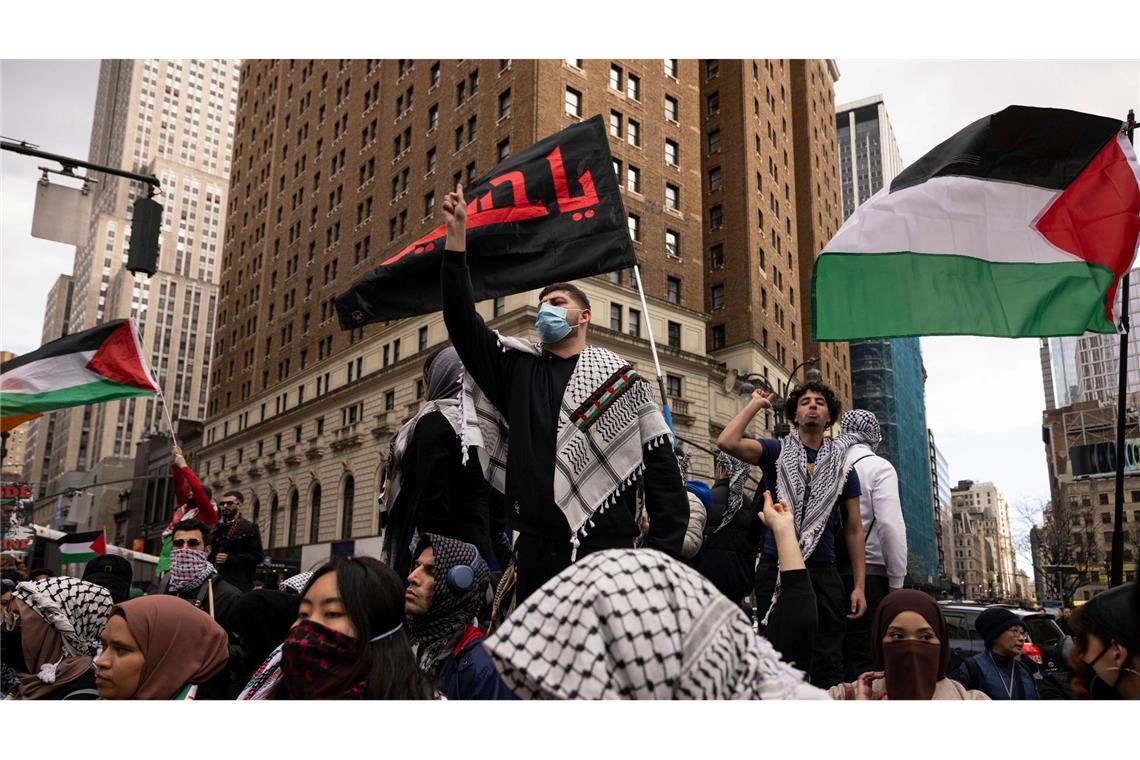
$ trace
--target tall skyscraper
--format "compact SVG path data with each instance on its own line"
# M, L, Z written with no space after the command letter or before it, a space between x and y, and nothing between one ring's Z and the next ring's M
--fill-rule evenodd
M933 521L935 530L938 572L943 579L953 584L958 582L951 574L952 569L949 559L954 542L952 511L952 504L948 466L945 458L936 445L933 432L928 429L930 458L931 488L933 499Z
M796 270L790 105L766 101L764 121L752 122L753 95L767 89L772 98L791 99L788 62L759 62L747 98L727 89L734 78L716 63L691 60L270 60L245 62L238 108L232 200L227 228L209 412L197 471L208 483L243 490L251 519L260 522L268 554L287 566L306 566L330 553L374 551L379 541L376 497L389 438L423 403L422 361L448 337L439 313L342 332L336 320L332 299L390 255L440 223L439 202L458 183L469 186L510 153L598 113L605 121L650 312L644 311L629 271L579 281L593 303L589 341L612 349L650 372L649 326L660 353L667 393L679 436L707 445L741 407L728 370L706 354L706 339L718 341L719 311L707 316L706 262L703 218L719 197L726 203L744 140L760 139L763 195L748 199L750 214L777 197L783 213L768 211L763 230L778 230L782 242L752 240L747 249L721 243L724 269L739 260L752 269L759 249L766 255L765 277L781 267L781 295L788 310L779 332L784 362L776 359L775 331L766 352L760 345L760 322L742 330L769 367L787 366L804 356L793 343L798 275ZM490 300L478 306L489 325L510 335L533 335L537 291ZM712 477L711 457L693 447L695 476ZM715 118L742 111L716 132ZM752 360L728 368L762 371ZM743 288L735 310L748 310Z
M157 198L164 208L158 273L150 279L125 270L134 200L146 191L139 183L100 174L87 242L76 251L69 331L76 332L113 319L133 317L138 321L144 352L175 418L204 419L206 412L207 382L217 301L217 283L222 231L225 227L239 67L235 60L106 60L101 65L89 156L92 162L159 177L162 186ZM157 398L126 400L56 412L48 478L55 483L65 472L92 470L102 459L133 457L134 446L147 430L165 426Z
M813 355L821 359L817 367L848 406L851 392L845 344L828 346L822 356L810 341L810 269L821 243L839 228L838 198L834 174L834 131L830 119L837 69L832 61L718 60L702 60L700 116L703 161L706 279L705 307L710 316L708 343L710 355L741 374L759 373L777 388L795 367ZM795 380L805 380L801 369Z
M850 344L851 370L854 406L874 412L882 425L884 440L879 452L893 464L898 472L900 493L907 530L908 546L914 565L908 570L917 576L937 577L938 573L938 552L929 448L929 436L925 417L924 372L919 338L856 341ZM882 96L874 96L839 106L836 119L839 144L839 160L844 218L893 179L904 168Z

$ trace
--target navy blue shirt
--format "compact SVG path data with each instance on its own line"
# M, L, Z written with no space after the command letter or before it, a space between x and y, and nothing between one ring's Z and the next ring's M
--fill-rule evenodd
M813 561L834 562L836 558L834 549L835 533L839 523L839 511L846 500L861 495L861 486L856 471L852 468L846 480L818 543L812 554L803 559ZM773 493L773 499L779 501L776 465L783 447L779 440L756 438L763 448L763 455L758 465L763 473L764 483L759 490L770 489ZM777 552L774 535L768 530L765 536L762 555L766 559L777 560ZM805 445L806 459L808 463L814 463L819 452ZM805 495L805 502L810 493L811 485L809 481Z

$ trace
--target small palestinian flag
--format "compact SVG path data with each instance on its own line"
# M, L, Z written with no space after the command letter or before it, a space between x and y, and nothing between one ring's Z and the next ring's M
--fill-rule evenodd
M1059 109L1013 106L977 121L926 154L853 213L815 261L812 285L813 337L829 341L921 335L1052 336L1115 332L1118 319L1114 299L1119 279L1131 269L1140 233L1140 166L1119 120Z
M134 320L118 320L50 342L33 352L15 358L0 365L0 416L6 422L23 417L29 418L45 411L161 392L144 358Z
M95 558L106 554L104 531L88 532L67 534L59 540L60 560L61 564L76 564L85 563Z

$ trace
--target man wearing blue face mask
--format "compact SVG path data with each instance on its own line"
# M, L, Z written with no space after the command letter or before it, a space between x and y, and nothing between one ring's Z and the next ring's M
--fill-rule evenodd
M476 447L488 481L507 496L508 527L516 531L514 603L519 602L579 557L597 550L632 546L640 531L635 518L639 493L642 489L651 528L644 545L679 557L689 517L687 494L670 444L670 433L648 383L625 360L610 351L586 344L586 332L591 319L590 302L581 290L570 283L557 283L542 289L535 327L540 344L500 335L488 328L476 311L466 256L466 207L460 186L441 205L447 235L441 273L444 319L452 341L469 374L464 386L465 447ZM508 457L507 430L511 433Z

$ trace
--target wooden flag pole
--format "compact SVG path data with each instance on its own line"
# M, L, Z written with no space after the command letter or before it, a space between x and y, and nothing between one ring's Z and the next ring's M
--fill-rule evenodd
M1112 535L1109 587L1114 587L1123 584L1123 519L1125 452L1126 400L1128 384L1128 346L1130 334L1129 295L1129 272L1122 277L1121 296L1121 319L1119 328L1120 346L1116 456L1115 501L1114 529ZM1134 110L1130 109L1123 131L1127 134L1129 141L1133 142L1136 123Z

